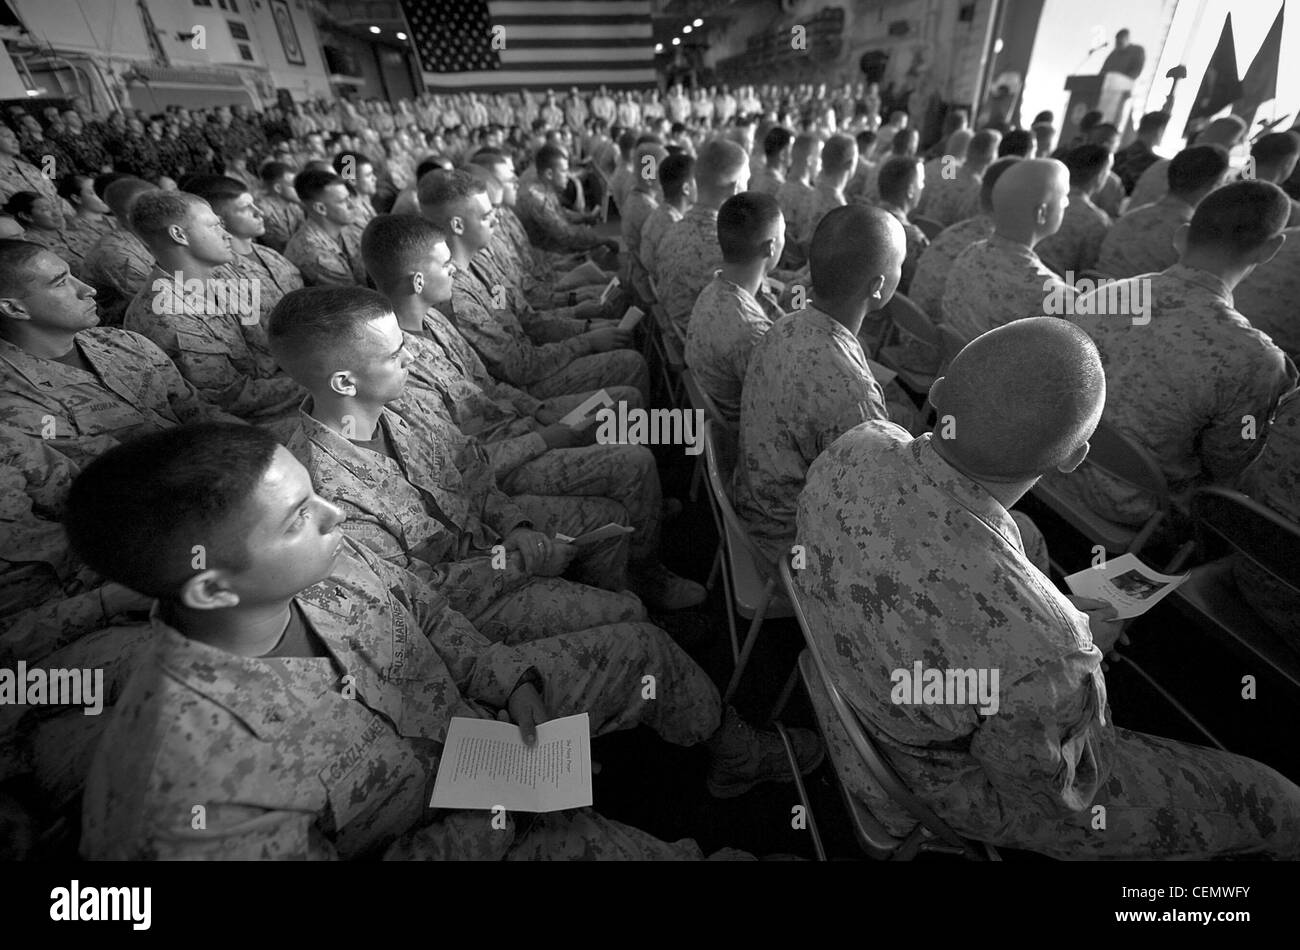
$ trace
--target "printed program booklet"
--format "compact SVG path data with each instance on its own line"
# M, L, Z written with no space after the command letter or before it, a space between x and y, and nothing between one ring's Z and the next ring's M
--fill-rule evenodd
M1100 567L1089 568L1066 577L1065 581L1073 594L1105 601L1113 605L1117 610L1116 619L1129 619L1142 615L1186 580L1187 575L1173 576L1158 573L1139 560L1136 555L1128 553L1108 561Z
M593 805L589 715L584 713L538 724L536 745L526 746L517 724L488 719L453 717L449 727L430 805L435 808L489 810L498 807L521 812L551 812Z

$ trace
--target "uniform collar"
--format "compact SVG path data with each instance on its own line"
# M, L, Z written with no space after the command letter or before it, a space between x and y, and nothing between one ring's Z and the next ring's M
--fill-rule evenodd
M938 454L933 445L933 433L926 433L910 442L909 451L915 464L932 484L991 530L1000 535L1017 550L1023 552L1023 544L1019 530L1007 509L979 483L958 471Z
M1218 276L1206 271L1177 263L1166 269L1163 274L1171 279L1195 286L1205 291L1229 307L1233 307L1233 294L1226 284Z

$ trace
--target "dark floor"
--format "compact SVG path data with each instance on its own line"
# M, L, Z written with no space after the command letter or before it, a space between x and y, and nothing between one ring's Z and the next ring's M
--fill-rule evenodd
M799 803L794 784L768 784L734 800L714 801L704 789L705 756L702 750L672 747L644 729L595 739L592 754L603 768L593 784L598 811L667 839L694 837L707 852L727 845L760 854L787 853L809 858L815 856L808 832L792 828L792 809ZM1212 639L1165 601L1129 628L1132 645L1123 651L1178 700L1230 751L1263 761L1300 782L1300 751L1290 732L1300 705L1300 696L1255 664ZM685 507L681 515L663 527L664 562L683 576L705 582L718 543L704 487L694 504L687 497L695 459L677 447L656 448L665 497L677 497ZM803 647L802 638L793 619L766 621L734 705L755 725L765 720ZM1110 664L1105 674L1113 714L1119 726L1201 744L1209 742L1127 663ZM732 662L721 582L699 610L666 620L668 629L722 689L731 673ZM852 836L829 761L806 780L813 811L830 859L861 859L863 855ZM1022 505L1042 530L1055 559L1076 571L1089 565L1090 553L1070 530L1028 500ZM806 697L799 688L781 719L788 725L816 728ZM1242 699L1242 677L1248 674L1257 678L1257 699ZM1037 856L1004 851L1004 859L1037 861ZM600 230L617 235L616 219ZM748 624L738 618L742 638ZM957 860L940 856L926 860Z

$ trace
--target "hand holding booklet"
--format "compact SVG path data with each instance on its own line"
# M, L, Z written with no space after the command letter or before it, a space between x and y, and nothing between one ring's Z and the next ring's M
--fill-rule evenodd
M1134 554L1129 553L1108 561L1100 567L1089 568L1066 577L1065 582L1075 595L1106 601L1117 609L1116 619L1125 620L1142 615L1186 580L1187 575L1175 576L1161 574L1144 565Z
M607 302L609 298L620 285L620 278L615 275L601 293L599 299L599 303L603 305Z
M602 389L595 393L559 420L559 424L572 428L580 429L584 428L590 423L591 419L600 408L614 406L614 400L605 390Z
M629 308L617 326L618 330L627 332L635 328L645 314L640 308L634 306Z
M508 811L551 812L593 805L589 715L584 713L538 724L536 745L526 746L518 725L489 719L454 717L450 722L430 804L434 808L491 810L499 805Z

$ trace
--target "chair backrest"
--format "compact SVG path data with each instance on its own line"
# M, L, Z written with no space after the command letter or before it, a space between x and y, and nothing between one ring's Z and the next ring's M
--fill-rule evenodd
M1096 467L1112 477L1151 496L1158 510L1163 511L1169 507L1169 493L1166 480L1159 466L1148 451L1114 427L1103 420L1089 440L1090 448L1085 464Z
M704 425L704 449L708 479L711 493L728 535L739 538L756 565L767 572L774 572L774 565L753 540L746 525L736 513L729 496L729 487L739 454L737 433L724 427L717 426L707 418Z
M968 342L956 331L948 325L942 323L937 326L940 339L939 347L941 356L940 363L940 375Z
M738 434L738 423L733 423L722 417L715 402L701 386L689 368L683 371L682 378L683 384L692 407L703 410L707 421L711 421L718 426L731 431L733 437Z
M904 809L935 836L968 854L977 855L971 845L910 791L889 762L878 749L864 720L842 695L834 684L811 630L792 576L788 559L782 558L778 567L781 579L823 687L850 741L872 777L894 802Z
M940 222L930 218L922 216L911 216L909 220L920 229L927 239L932 240L940 233L944 230L944 225Z
M941 342L940 331L926 313L908 297L900 293L895 293L885 308L893 325L924 343L939 349Z
M1219 487L1204 487L1194 494L1191 503L1192 516L1199 527L1223 539L1236 551L1300 596L1300 527L1269 507L1239 492Z

